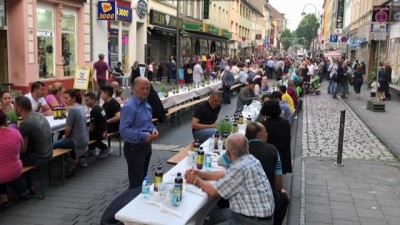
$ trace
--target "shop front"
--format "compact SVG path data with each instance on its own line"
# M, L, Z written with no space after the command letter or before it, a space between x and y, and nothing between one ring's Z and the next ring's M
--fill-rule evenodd
M165 65L167 63L171 56L176 56L177 49L176 46L176 41L177 27L182 28L182 20L174 16L170 15L154 10L150 10L150 17L148 29L149 33L147 37L147 62L153 60L156 64L161 63ZM181 40L181 42L185 42L187 40Z
M397 22L390 25L390 31L388 47L388 59L392 68L392 81L395 86L400 86L400 22Z
M16 1L6 1L6 8L8 12L7 19L7 39L10 40L8 44L8 78L9 82L14 83L14 88L22 90L23 93L28 92L30 83L40 80L48 84L58 81L65 83L66 87L71 88L76 66L83 66L88 65L90 58L90 49L86 48L86 45L90 45L89 30L85 25L90 23L90 19L86 16L90 14L86 0L62 1L38 1L18 0Z

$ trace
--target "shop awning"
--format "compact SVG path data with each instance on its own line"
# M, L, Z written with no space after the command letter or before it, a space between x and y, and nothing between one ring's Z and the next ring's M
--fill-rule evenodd
M192 31L185 30L180 33L184 36L185 36L201 38L210 40L219 41L225 41L223 42L230 40L226 37L215 35L214 35L211 33L204 32Z
M347 43L350 48L354 48L359 47L366 44L367 42L366 38L364 37L354 37L350 39Z
M332 51L325 53L324 56L327 57L335 57L340 56L343 54L339 51Z

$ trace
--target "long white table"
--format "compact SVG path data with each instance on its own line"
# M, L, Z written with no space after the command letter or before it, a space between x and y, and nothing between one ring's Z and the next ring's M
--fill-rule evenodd
M64 130L65 130L66 123L66 119L60 119L54 120L53 116L46 116L46 118L50 124L51 132L53 133L58 132ZM88 114L87 117L87 122L90 122L90 119Z
M221 81L217 81L217 82L209 84L204 87L200 87L189 91L185 90L186 91L181 91L178 93L174 94L171 92L169 92L168 97L161 97L160 99L165 109L176 105L186 101L195 97L203 95L208 93L221 87L222 87L222 83Z

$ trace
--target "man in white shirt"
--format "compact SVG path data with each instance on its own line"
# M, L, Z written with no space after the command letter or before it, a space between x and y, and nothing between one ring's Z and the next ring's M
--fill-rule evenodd
M197 84L201 82L201 77L203 74L204 73L202 68L201 65L202 61L203 60L199 59L193 69L193 81L196 85Z
M34 82L31 86L31 92L25 95L25 96L29 98L31 102L33 112L39 112L43 114L45 116L50 116L52 115L52 111L50 107L47 103L44 98L45 90L45 86L43 82L37 81L38 82Z
M240 70L238 67L236 62L233 62L233 65L230 71L233 75L235 78L235 79L239 76Z

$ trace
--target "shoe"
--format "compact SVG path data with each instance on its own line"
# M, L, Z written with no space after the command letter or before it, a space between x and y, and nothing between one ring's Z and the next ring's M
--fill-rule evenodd
M100 151L100 152L96 158L98 159L102 159L108 157L113 150L111 148L107 148L105 149Z
M357 98L361 97L360 96L360 94L357 94Z
M78 161L79 166L83 167L87 167L87 165L88 167L87 162L85 158L80 158Z
M335 96L331 97L334 99L338 99L339 98Z
M85 155L87 157L92 157L97 156L97 152L96 149L88 149Z

